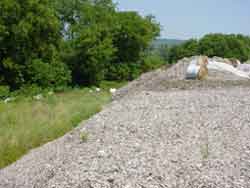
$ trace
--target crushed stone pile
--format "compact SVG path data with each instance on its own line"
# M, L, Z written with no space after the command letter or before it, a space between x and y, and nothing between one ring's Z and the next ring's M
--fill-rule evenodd
M184 58L180 60L175 64L174 64L169 68L164 68L144 74L136 80L131 82L126 86L120 89L113 95L113 100L117 100L127 95L132 95L138 92L146 90L159 90L163 91L164 90L173 88L174 89L188 89L188 88L192 89L194 88L223 87L227 86L228 87L238 85L249 86L250 84L249 80L245 78L236 75L229 72L216 70L209 70L208 75L206 79L202 81L193 80L191 81L186 79L187 68L192 61L196 60L200 56L195 56L188 58ZM214 61L218 61L228 63L228 59L219 58L215 57L208 60Z
M99 113L68 134L59 139L33 150L18 161L0 171L0 188L164 188L250 188L250 81L226 72L216 71L209 71L207 80L186 80L186 71L189 63L197 57L183 58L178 63L167 69L161 69L145 74L121 89L115 92L113 101Z
M118 101L113 101L108 107L81 126L63 137L40 148L34 150L12 165L0 171L0 188L101 188L139 188L144 187L151 188L160 188L164 187L171 188L223 188L227 187L238 188L250 188L250 101L249 88L231 88L201 90L197 89L159 92L151 91L145 91L132 96L127 96ZM79 136L81 131L88 134L87 142L83 142Z

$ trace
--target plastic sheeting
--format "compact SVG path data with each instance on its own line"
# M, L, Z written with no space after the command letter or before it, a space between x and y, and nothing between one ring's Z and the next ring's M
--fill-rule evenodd
M241 77L250 79L250 77L249 73L239 70L231 65L228 64L215 61L209 61L207 66L208 70L213 70L224 71L229 72L233 74Z
M192 60L189 65L187 69L186 76L187 79L196 79L198 75L200 68L200 67L201 66L197 65L197 61L196 60Z
M250 64L240 64L237 68L238 70L248 73L250 76Z

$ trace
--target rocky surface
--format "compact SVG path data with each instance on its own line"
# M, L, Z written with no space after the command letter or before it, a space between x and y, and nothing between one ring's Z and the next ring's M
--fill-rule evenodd
M142 188L250 188L250 92L249 81L220 79L201 81L183 81L183 74L186 64L183 60L182 64L178 64L167 70L161 70L143 75L139 80L131 83L124 89L128 93L106 106L103 111L99 113L73 131L61 138L32 151L17 162L4 169L0 170L0 188Z
M249 88L236 88L200 90L196 89L159 92L152 91L141 92L136 95L125 97L118 101L114 101L102 111L83 125L64 137L32 151L16 163L0 171L0 188L7 188L22 187L27 188L35 187L62 188L68 187L73 188L85 187L89 188L110 187L158 187L203 188L210 187L223 188L227 187L238 188L250 188L250 96ZM83 142L80 137L80 131L88 134L87 142Z
M239 85L237 86L243 86L250 85L250 81L240 77L228 72L209 70L208 75L205 81L199 82L201 81L186 81L186 74L187 68L189 64L193 59L197 59L197 56L188 58L184 58L180 60L169 68L165 68L159 69L155 71L144 74L136 80L130 83L126 86L118 90L113 97L114 100L117 100L127 95L133 95L138 92L146 90L158 90L171 89L172 86L173 89L180 88L180 89L187 88L194 88L198 86L198 88L207 88L211 86L212 88L217 87L222 87L226 86L227 87ZM210 60L216 60L224 62L224 59L215 57ZM172 84L174 83L180 83L180 85Z

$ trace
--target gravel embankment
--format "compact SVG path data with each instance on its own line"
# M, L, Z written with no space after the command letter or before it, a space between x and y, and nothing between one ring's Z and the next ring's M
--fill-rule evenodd
M127 95L133 95L138 92L148 90L156 90L177 89L210 88L230 87L239 86L248 87L250 84L249 80L236 76L231 73L219 71L209 70L208 77L203 81L188 81L185 79L186 75L186 71L189 64L193 59L197 58L197 56L188 58L184 58L180 60L169 68L165 68L161 69L144 74L136 80L130 83L126 86L118 90L118 91L113 97L114 100L118 100Z
M143 91L139 92L135 95L126 96L118 101L114 101L101 112L93 117L83 125L60 139L34 150L12 165L0 171L0 188L7 188L116 188L120 187L129 188L209 188L250 188L250 87L234 86L236 87L202 89L196 88L189 90ZM88 142L82 142L79 135L81 131L88 132Z

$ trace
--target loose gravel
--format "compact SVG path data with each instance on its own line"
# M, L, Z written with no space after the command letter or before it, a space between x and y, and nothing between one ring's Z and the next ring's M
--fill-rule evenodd
M64 188L68 187L75 188L83 187L92 188L129 187L133 188L140 187L218 188L230 187L235 188L250 188L250 95L249 88L235 88L200 90L168 91L164 92L146 91L133 96L128 96L118 101L114 101L101 112L72 132L59 139L33 151L14 164L0 171L0 188L7 188L22 187L27 188L35 187L40 188ZM88 135L87 141L81 140L80 136L81 132Z
M167 72L170 70L158 70L158 71L144 75L138 80L127 87L136 86L138 92L129 92L105 107L102 111L63 137L34 150L15 163L4 169L0 170L0 188L164 188L250 188L250 91L249 82L236 80L215 82L210 79L204 82L192 81L184 81L180 79L165 80L163 71ZM174 78L178 74L172 74ZM147 82L142 80L146 77ZM167 77L171 77L170 73Z
M130 83L126 86L118 90L113 97L114 100L118 100L123 97L127 95L133 95L138 92L148 90L158 90L171 89L171 88L175 89L202 88L229 87L238 85L239 86L249 86L250 84L249 80L240 77L228 72L209 70L207 79L203 81L190 80L188 82L186 79L186 71L188 66L191 61L198 58L197 56L188 58L184 58L180 60L169 68L164 68L144 74L136 80Z

